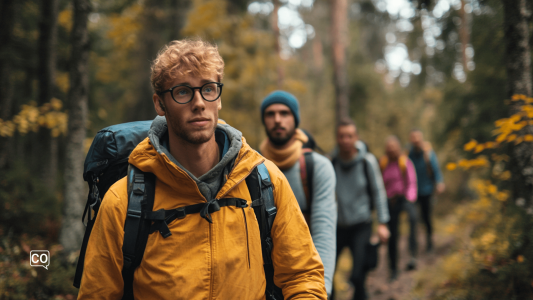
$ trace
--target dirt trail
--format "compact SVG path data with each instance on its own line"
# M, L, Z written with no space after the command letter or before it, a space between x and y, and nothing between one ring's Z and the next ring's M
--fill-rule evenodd
M417 270L409 271L405 269L409 259L408 242L408 238L407 234L401 235L399 243L399 261L398 268L399 273L396 281L389 283L390 272L388 264L387 249L386 245L382 245L379 250L379 263L377 268L368 274L367 279L367 289L369 300L388 300L421 299L412 296L411 291L416 283L414 278L418 270L429 267L434 264L449 251L453 241L450 237L444 236L438 233L434 234L434 250L430 253L426 253L425 249L426 245L425 230L419 225L418 234L419 252L417 266ZM339 259L338 271L336 275L336 300L351 300L353 293L353 287L347 283L351 266L351 257L347 248Z

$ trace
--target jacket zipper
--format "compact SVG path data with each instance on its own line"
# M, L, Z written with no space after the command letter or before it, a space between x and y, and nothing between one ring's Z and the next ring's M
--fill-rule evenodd
M246 232L246 239L247 253L249 269L251 268L250 255L249 242L249 238L247 225L247 221L246 214L244 208L242 208L242 212L243 212L245 226Z

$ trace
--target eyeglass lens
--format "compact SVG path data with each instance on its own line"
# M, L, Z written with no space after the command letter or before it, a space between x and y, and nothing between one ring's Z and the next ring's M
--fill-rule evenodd
M193 98L194 94L193 90L189 87L185 86L180 86L173 89L172 94L173 92L173 97L176 101L180 103L184 103L188 102ZM220 92L220 87L215 83L209 83L201 87L200 93L205 100L210 101L216 100L219 96Z

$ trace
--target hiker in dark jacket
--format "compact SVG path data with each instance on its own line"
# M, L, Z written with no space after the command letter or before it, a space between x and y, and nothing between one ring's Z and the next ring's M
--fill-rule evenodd
M422 131L415 129L410 132L410 140L412 147L409 153L409 157L414 164L417 176L418 186L418 198L416 202L420 204L422 217L427 229L427 239L426 248L428 252L432 250L433 246L432 239L431 204L431 199L434 192L440 193L444 192L445 186L435 152L433 151L429 142L424 141Z
M343 248L349 247L353 258L353 263L351 280L355 287L354 300L367 299L365 288L366 271L364 267L365 259L365 248L369 241L372 231L371 200L376 208L378 221L377 232L382 242L386 242L390 234L386 224L390 220L385 189L377 161L374 155L368 152L364 143L358 141L357 128L351 120L344 120L339 123L337 130L338 153L333 158L333 164L337 178L336 192L338 204L337 253L337 259Z
M335 188L336 180L334 171L329 159L305 147L310 138L298 127L300 119L298 100L291 94L284 91L275 91L267 96L263 101L261 107L261 115L268 138L263 141L260 147L261 154L274 163L283 173L286 177L306 218L316 248L323 262L326 291L331 295L336 253L335 246L337 211L337 206L335 200Z

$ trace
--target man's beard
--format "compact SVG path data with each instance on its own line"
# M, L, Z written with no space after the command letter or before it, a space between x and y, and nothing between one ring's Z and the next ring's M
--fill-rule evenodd
M166 115L167 122L170 128L169 129L181 139L191 144L197 145L205 143L209 141L213 137L215 130L217 126L217 122L215 122L211 130L206 131L206 130L191 131L187 131L182 121L167 112ZM215 114L215 120L218 120L218 110Z
M267 135L272 143L277 146L282 146L284 145L294 136L296 128L294 128L290 131L288 131L286 136L284 137L278 137L274 136L274 135L272 132L281 127L275 127L270 131L266 130Z

